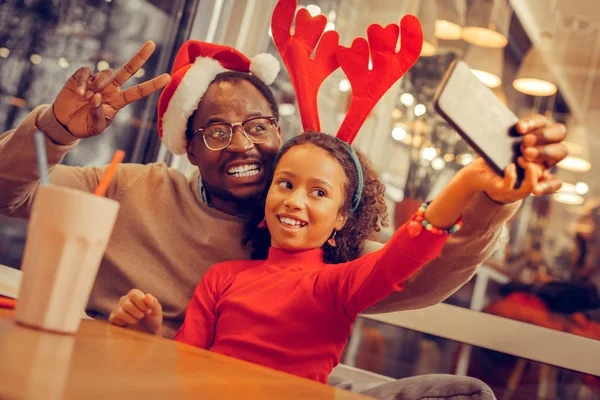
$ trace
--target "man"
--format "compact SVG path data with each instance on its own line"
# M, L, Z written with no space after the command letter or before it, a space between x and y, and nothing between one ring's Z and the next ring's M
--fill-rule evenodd
M197 172L189 181L178 171L168 169L164 164L122 165L106 194L121 203L120 212L88 304L87 312L97 318L107 319L111 309L132 286L159 297L163 306L165 337L173 337L184 317L186 307L195 287L210 266L225 260L249 258L250 250L241 245L241 218L266 186L274 158L281 144L277 105L268 87L250 74L233 72L219 75L214 82L209 81L185 126L186 136L183 145L190 161L202 171L201 183ZM81 68L69 79L51 106L39 106L28 115L17 128L0 136L0 212L6 215L28 218L39 180L35 160L33 133L38 130L45 133L51 183L92 192L105 171L105 167L75 168L57 164L79 139L101 134L121 108L168 85L171 78L165 74L126 90L120 88L150 57L156 45L148 41L134 57L118 71L105 70L92 76L89 67ZM560 187L560 182L547 175L538 187L523 187L502 198L481 196L473 200L464 216L464 228L448 241L442 254L406 284L405 289L373 307L370 312L393 311L425 307L442 301L470 279L479 264L489 256L503 224L511 217L519 206L518 201L531 193L540 194L552 193ZM525 136L525 157L551 167L567 155L561 143L566 133L564 126L557 124L548 125L543 117L536 116L520 121L518 128ZM267 140L258 143L248 133L248 120L261 116L272 122ZM229 140L222 148L209 146L202 131L216 123L232 126L230 132L217 132ZM171 92L181 86L179 81L164 90L170 106L177 112L177 104L170 101ZM159 125L167 123L167 116L163 109ZM369 244L368 251L377 248L376 244ZM163 135L169 130L162 125ZM173 81L181 79L174 73Z

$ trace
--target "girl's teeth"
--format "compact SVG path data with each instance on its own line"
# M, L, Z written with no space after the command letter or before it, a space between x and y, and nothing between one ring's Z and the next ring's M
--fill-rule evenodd
M302 226L304 225L302 222L284 217L282 217L281 216L280 221L288 225L295 226Z

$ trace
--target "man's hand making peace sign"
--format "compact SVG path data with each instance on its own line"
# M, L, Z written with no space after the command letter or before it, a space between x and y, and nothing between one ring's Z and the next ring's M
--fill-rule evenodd
M103 132L114 119L118 111L128 104L139 100L164 87L171 79L167 73L125 90L120 87L139 70L154 52L156 45L151 41L147 41L136 54L115 73L112 69L107 69L92 75L90 67L83 67L77 70L69 79L57 96L53 105L53 109L57 119L74 137L83 138L94 136Z

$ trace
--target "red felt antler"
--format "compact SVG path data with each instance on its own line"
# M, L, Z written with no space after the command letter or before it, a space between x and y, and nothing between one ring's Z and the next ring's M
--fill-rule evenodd
M392 23L385 28L375 24L368 28L368 42L362 38L356 38L349 49L339 45L339 35L334 31L324 32L327 22L326 16L320 15L312 17L307 9L301 8L296 15L295 32L290 34L297 6L297 0L279 0L274 10L271 23L272 32L274 41L290 75L295 90L304 130L320 131L317 101L318 90L323 81L341 65L352 86L352 101L348 112L336 136L348 143L352 142L371 111L386 91L411 68L419 57L423 41L421 26L417 18L411 15L405 16L401 21L401 26ZM395 50L401 30L401 47L399 53ZM369 58L373 66L369 70Z
M411 15L407 15L401 19L401 28L397 24L390 24L385 29L375 23L368 28L368 42L362 38L355 39L350 48L341 48L338 52L338 60L352 87L352 98L349 110L338 132L337 137L351 144L358 132L371 111L380 99L394 83L400 79L414 64L420 55L423 41L421 26L417 18ZM400 29L401 29L401 47L399 53L395 50ZM372 62L372 69L369 69L369 54Z
M327 22L326 16L320 15L313 18L305 7L299 10L296 16L294 35L290 33L298 0L280 0L275 7L272 18L271 25L273 39L290 75L295 91L304 129L320 131L320 123L318 114L317 97L319 87L326 78L339 67L337 52L339 48L339 36L337 32L333 31L324 32ZM311 56L318 42L318 46L313 59Z

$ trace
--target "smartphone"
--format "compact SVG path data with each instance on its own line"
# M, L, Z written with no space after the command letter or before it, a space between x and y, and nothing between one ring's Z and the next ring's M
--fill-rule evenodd
M460 60L455 60L450 66L443 79L434 97L434 106L436 110L478 154L482 156L488 163L500 176L504 176L504 170L512 162L517 166L517 183L515 187L519 187L524 175L524 171L516 162L521 153L521 146L522 136L516 132L516 124L518 119L514 113L499 100L497 96L474 75L468 65Z

